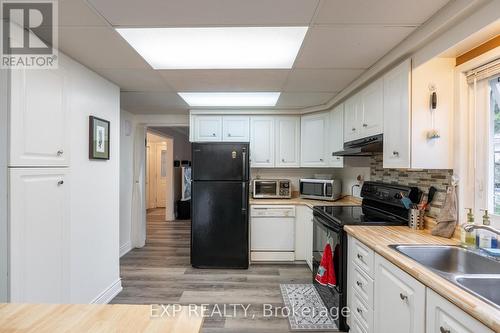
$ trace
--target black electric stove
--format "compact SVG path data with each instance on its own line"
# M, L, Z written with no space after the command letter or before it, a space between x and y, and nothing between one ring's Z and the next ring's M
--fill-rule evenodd
M404 196L414 203L418 203L422 194L418 188L400 185L374 182L364 182L361 192L363 200L361 206L314 206L313 211L314 218L313 229L313 251L312 255L313 269L313 282L326 307L339 319L335 320L340 331L348 331L346 318L340 315L347 302L347 258L348 248L347 235L343 229L343 225L362 225L366 226L395 225L408 225L408 210L401 200ZM321 285L314 280L323 254L323 250L328 242L334 252L333 265L337 281L336 286L332 287Z

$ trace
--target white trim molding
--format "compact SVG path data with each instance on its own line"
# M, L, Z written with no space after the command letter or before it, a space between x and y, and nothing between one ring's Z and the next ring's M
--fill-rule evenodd
M127 241L127 242L121 245L119 253L120 257L122 257L126 254L132 250L132 246L130 241Z
M92 304L107 304L123 290L121 282L121 279L118 279L107 288L98 296L90 303Z
M8 121L9 95L9 79L8 81L9 72L2 68L0 71L0 303L9 301L9 289L8 266L9 257L8 234L8 179L7 175L8 145L8 132L7 127Z

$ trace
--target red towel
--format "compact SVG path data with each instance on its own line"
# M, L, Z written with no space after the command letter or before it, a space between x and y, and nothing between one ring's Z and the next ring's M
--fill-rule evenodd
M336 277L334 267L334 260L330 244L326 244L318 271L316 275L315 280L322 285L335 286L336 284Z

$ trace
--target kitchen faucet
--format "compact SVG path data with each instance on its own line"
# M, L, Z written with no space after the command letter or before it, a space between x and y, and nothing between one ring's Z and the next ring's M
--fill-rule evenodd
M463 227L466 232L470 232L474 230L479 229L486 230L494 233L498 235L500 235L500 229L497 229L487 225L481 225L469 224Z

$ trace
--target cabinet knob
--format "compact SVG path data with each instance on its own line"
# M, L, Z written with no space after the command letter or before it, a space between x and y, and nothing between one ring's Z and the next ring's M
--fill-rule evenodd
M367 128L365 127L368 127L368 124L364 123L363 126L363 127Z
M408 296L403 294L404 293L400 293L400 296L401 300L406 301L408 300Z
M57 156L62 156L64 153L64 151L62 150L58 150L57 152Z
M440 329L440 333L450 333L452 332L448 329L446 329L442 326L440 326L439 331Z
M285 162L285 159L283 158L280 160L283 162Z
M362 287L363 284L359 281L356 281L356 283L358 287Z
M268 159L265 161L268 163L271 161Z
M60 186L64 184L64 182L65 181L61 180L59 181L58 181L57 185Z
M356 132L356 128L352 128L353 133L355 130Z
M393 151L393 156L399 156L399 152L397 151Z
M229 134L226 136L231 137L231 133L227 133Z
M212 133L212 136L215 137L217 135L214 133Z
M362 258L364 257L360 254L357 254L357 258L360 260L364 259Z
M321 157L319 161L322 162L323 162L323 159Z
M361 314L363 311L359 308L356 309L359 314Z

